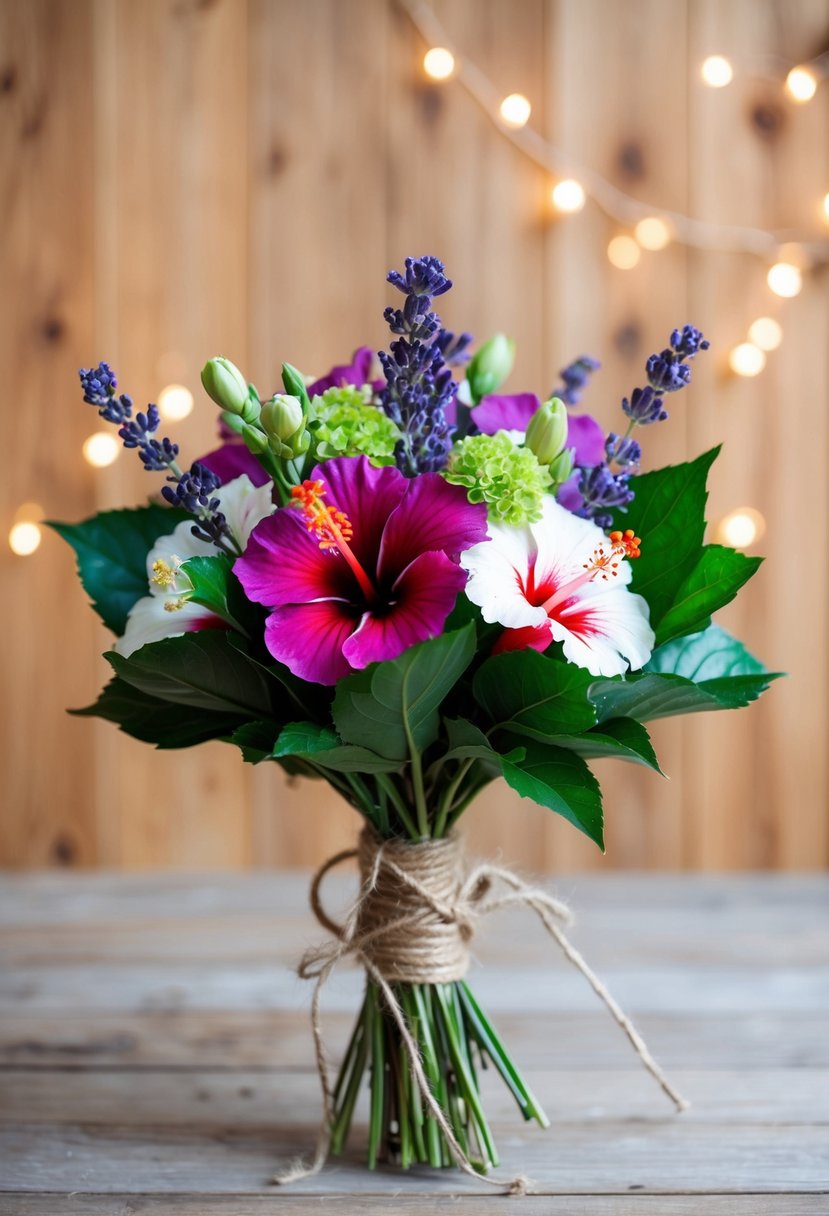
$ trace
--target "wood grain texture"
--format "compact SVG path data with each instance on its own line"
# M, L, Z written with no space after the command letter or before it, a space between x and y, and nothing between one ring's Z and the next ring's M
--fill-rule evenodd
M258 1216L275 1205L287 1213L436 1212L450 1200L460 1212L503 1211L506 1200L449 1171L363 1169L366 1105L358 1106L354 1143L318 1176L276 1194L269 1180L278 1161L310 1148L320 1110L305 989L294 980L291 963L318 931L296 900L304 874L184 876L103 874L5 877L0 883L0 1212L24 1216L126 1216L126 1212L174 1216ZM486 1101L502 1153L502 1177L524 1171L533 1181L521 1211L556 1216L684 1216L703 1211L719 1216L797 1216L825 1211L829 1182L829 1063L825 1031L828 884L818 877L668 878L617 876L574 880L572 895L582 916L573 938L632 1012L660 1061L693 1104L677 1118L604 1011L550 959L544 938L517 935L514 920L494 921L476 943L475 983L552 1118L549 1132L523 1125L494 1075L485 1077ZM349 981L326 998L326 1034L334 1060L342 1051L358 995Z
M826 518L829 435L829 303L826 268L815 269L797 300L779 302L765 287L763 262L742 255L689 253L675 244L626 273L609 267L604 248L617 227L592 205L571 219L554 220L548 201L550 181L508 143L457 84L431 85L420 72L421 41L394 0L0 0L0 170L5 238L0 256L0 343L5 367L20 368L1 407L15 457L0 491L4 535L23 501L39 500L47 515L78 519L100 507L140 501L151 484L134 459L94 472L80 460L80 444L98 420L76 399L75 368L108 357L141 403L173 380L192 387L201 407L173 430L189 457L212 447L215 416L198 391L198 368L212 353L227 353L270 392L285 358L312 372L345 359L359 343L384 344L385 272L408 254L432 250L444 257L457 287L442 302L446 322L484 338L497 329L515 334L519 358L509 386L549 390L561 366L583 351L599 354L604 365L585 404L610 428L618 422L618 399L641 380L642 363L674 324L692 319L715 340L668 423L646 434L648 464L678 460L725 441L712 481L710 520L744 504L759 507L768 521L765 568L722 619L772 666L792 673L758 705L736 714L657 723L652 734L669 781L627 765L598 764L607 797L607 857L561 820L494 785L467 819L475 847L535 870L825 868L829 862L827 564L802 520ZM817 210L829 180L829 89L799 108L756 65L807 60L827 47L826 0L521 0L440 0L439 15L454 43L504 91L522 90L533 103L533 123L567 153L638 198L708 219L825 234ZM0 817L0 866L231 867L311 864L353 840L357 820L322 783L289 784L278 771L243 769L237 754L219 743L180 753L156 753L102 723L66 718L63 707L89 702L105 677L106 636L86 608L66 547L50 534L32 559L2 556L4 814ZM756 316L771 313L783 323L784 343L759 379L740 382L727 373L727 354ZM713 49L732 57L738 73L728 90L704 89L697 65Z

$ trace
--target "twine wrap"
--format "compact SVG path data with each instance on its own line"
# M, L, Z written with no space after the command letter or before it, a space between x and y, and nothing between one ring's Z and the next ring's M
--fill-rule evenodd
M567 958L580 970L627 1036L643 1064L680 1112L689 1106L660 1069L633 1024L559 927L573 922L568 907L542 889L529 885L507 868L483 863L464 876L460 838L456 836L417 842L380 839L369 825L364 827L356 850L345 850L326 861L313 878L310 895L312 908L319 922L334 935L335 941L307 951L298 966L299 977L316 980L311 1005L311 1019L324 1111L314 1159L309 1166L299 1160L273 1178L283 1185L318 1173L327 1160L333 1116L333 1098L319 1011L321 991L333 968L347 955L354 956L381 991L389 1015L397 1026L410 1063L413 1080L439 1126L460 1169L482 1183L504 1189L511 1195L526 1195L529 1181L521 1176L508 1180L483 1176L475 1170L429 1086L420 1055L391 984L448 983L465 975L469 963L468 946L478 917L515 905L533 909ZM329 917L320 900L321 881L332 868L357 857L362 881L360 891L342 926Z

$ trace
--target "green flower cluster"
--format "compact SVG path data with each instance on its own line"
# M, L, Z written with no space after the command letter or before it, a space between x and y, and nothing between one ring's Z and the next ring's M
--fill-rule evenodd
M465 486L471 503L486 502L490 519L513 525L536 521L541 517L544 494L552 480L547 468L540 464L531 449L517 446L504 430L492 435L474 435L460 441L452 448L444 476L450 483Z
M311 399L307 422L317 457L322 460L344 455L349 456L366 455L375 466L393 465L395 447L400 437L399 429L381 410L372 404L372 390L370 384L361 387L349 386L328 389L321 395Z

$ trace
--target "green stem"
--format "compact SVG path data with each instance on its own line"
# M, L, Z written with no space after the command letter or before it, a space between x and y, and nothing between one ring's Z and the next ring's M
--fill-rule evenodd
M498 1164L498 1157L477 1089L467 1067L442 985L434 985L434 992L443 1012L443 1020L446 1028L450 1055L459 1087L470 1109L470 1113L474 1120L479 1141L485 1157L484 1168Z
M513 1063L496 1032L482 1011L465 981L459 981L455 987L464 1011L465 1016L482 1050L485 1050L515 1098L525 1119L534 1119L543 1127L549 1126L549 1122L545 1114Z
M375 776L377 784L385 791L393 805L403 825L412 839L416 839L418 834L414 823L404 800L393 780L388 774L378 772Z
M342 1105L336 1114L331 1132L331 1152L337 1156L342 1150L348 1135L361 1082L367 1061L369 1042L369 1024L371 1012L367 988L358 1022L363 1027L354 1058L352 1070L348 1080Z
M468 758L460 764L457 773L446 788L440 802L434 829L434 837L439 838L444 835L448 817L456 793L463 780L474 763L474 758Z
M384 1103L385 1059L383 1023L377 988L372 983L370 987L371 997L369 1005L370 1013L371 1069L369 1133L367 1168L373 1170L376 1166L384 1131Z

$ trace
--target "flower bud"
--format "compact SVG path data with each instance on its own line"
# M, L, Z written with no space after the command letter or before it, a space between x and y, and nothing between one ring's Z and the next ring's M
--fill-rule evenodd
M478 403L483 397L496 391L510 374L514 362L515 342L501 333L495 335L482 345L471 360L467 372L467 378L474 403Z
M567 410L563 400L554 397L542 404L531 417L527 427L525 445L533 451L541 465L550 465L562 451L567 438L568 428Z
M303 426L304 418L301 402L295 396L284 394L277 394L262 406L260 417L260 425L270 439L284 442L289 440Z
M576 448L569 448L561 452L548 466L549 472L553 482L557 486L561 485L568 480L572 473L574 465L575 452Z
M241 435L249 451L256 456L262 455L268 448L269 444L267 435L257 427L244 423L241 429Z
M205 390L214 402L224 410L242 417L247 421L254 421L250 416L250 400L247 382L237 367L229 360L223 357L214 357L207 362L201 372L201 379Z

